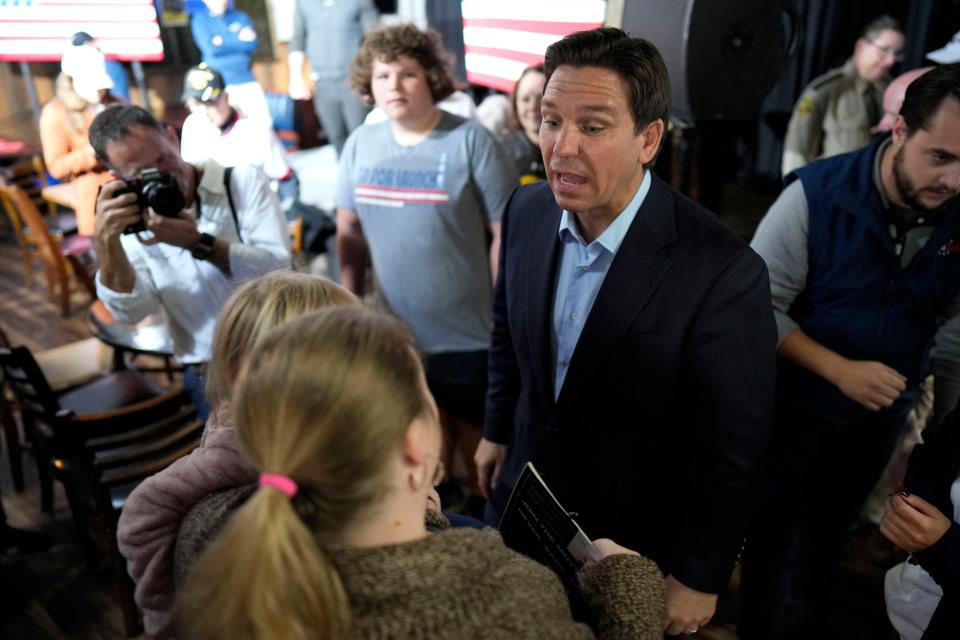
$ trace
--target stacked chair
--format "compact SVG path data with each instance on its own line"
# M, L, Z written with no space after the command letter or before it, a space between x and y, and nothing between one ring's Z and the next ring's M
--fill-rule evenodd
M19 439L12 417L14 407L19 410L26 440L37 461L42 509L51 512L53 504L52 479L61 482L88 561L107 559L115 579L117 600L123 612L127 636L136 635L140 629L139 617L133 598L133 586L116 545L116 521L125 499L140 481L164 468L197 446L203 429L189 395L180 385L165 391L138 371L125 369L108 373L92 381L58 392L54 391L30 350L23 346L12 346L0 330L0 369L5 387L1 417L8 441Z

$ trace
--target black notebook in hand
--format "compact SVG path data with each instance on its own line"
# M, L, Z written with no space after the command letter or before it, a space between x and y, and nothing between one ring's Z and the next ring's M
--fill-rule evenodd
M545 565L554 571L560 578L569 593L579 593L577 574L584 562L601 560L599 552L569 513L565 510L546 485L532 463L527 463L519 476L499 524L499 529L506 546Z

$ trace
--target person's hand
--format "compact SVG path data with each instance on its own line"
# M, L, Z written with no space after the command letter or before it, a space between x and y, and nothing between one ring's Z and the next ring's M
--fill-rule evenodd
M125 193L117 195L116 192L126 186L125 182L121 180L112 180L103 185L97 198L95 221L95 238L100 242L106 242L114 238L118 238L125 228L139 221L141 217L140 209L137 203L137 196L133 193Z
M302 76L292 76L290 79L288 89L288 93L293 100L306 100L311 98L311 94Z
M597 539L592 541L597 550L603 559L609 556L621 554L634 555L640 555L639 553L628 548L622 546L609 539Z
M951 527L951 520L945 516L934 506L918 496L901 493L897 493L888 497L884 514L880 526L880 532L898 547L910 553L924 550L938 541Z
M161 242L189 250L193 250L200 241L200 232L198 231L195 217L187 211L181 211L178 217L168 217L157 214L152 208L148 208L144 215L146 229L152 232L153 236L149 238L144 238L138 235L140 242L146 245L153 245Z
M244 41L248 42L257 40L257 35L255 31L252 27L247 26L240 30L237 37L240 41Z
M590 541L599 553L600 560L615 555L640 555L639 553L616 543L610 539L603 538ZM583 561L581 568L588 568L597 562L593 558L588 558Z
M670 635L693 634L708 623L715 613L718 595L700 592L684 585L671 575L666 578L665 616L663 626L665 633Z
M492 491L496 486L506 454L507 446L495 443L483 438L478 445L474 458L477 469L480 488L483 495L488 501L492 499Z
M843 394L872 411L878 411L892 405L906 388L906 379L902 374L882 363L874 361L861 361L847 360L837 374L837 386Z

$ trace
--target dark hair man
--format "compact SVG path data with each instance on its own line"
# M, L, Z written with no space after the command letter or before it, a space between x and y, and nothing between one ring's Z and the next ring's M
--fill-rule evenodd
M521 468L532 459L563 505L574 512L590 537L609 536L655 560L667 576L665 631L671 634L692 633L709 621L736 562L750 514L757 467L767 448L772 405L775 332L764 262L708 212L675 192L648 170L661 145L668 115L670 89L665 64L654 46L612 27L569 35L547 49L540 143L549 180L516 190L503 219L500 267L496 286L485 434L475 457L495 512L502 510Z
M93 122L88 136L97 156L119 178L104 184L97 200L95 241L99 268L96 279L98 296L120 321L133 323L162 308L166 314L177 358L186 365L200 365L209 359L214 323L223 304L237 284L276 269L290 268L290 248L286 222L265 175L254 167L235 167L227 178L224 168L212 161L204 165L190 165L180 158L176 132L139 107L123 106L106 109ZM172 176L184 201L183 209L172 217L160 215L150 207L142 210L136 194L125 191L126 182L157 174L151 170ZM128 227L142 222L147 233L123 233Z
M761 223L751 244L768 264L780 343L771 486L763 512L748 540L743 567L743 612L740 638L822 637L825 606L841 556L844 538L889 457L896 438L930 368L931 349L936 335L936 397L941 416L956 405L960 348L957 313L960 303L960 203L956 198L960 185L960 64L931 69L910 84L891 133L859 151L819 161L787 176L785 189Z
M900 56L904 45L903 31L898 22L888 16L881 16L868 24L856 42L852 56L842 67L833 69L813 80L805 89L795 107L787 129L782 160L782 176L791 172L817 159L857 150L869 143L872 130L882 115L882 97L889 79L888 73Z

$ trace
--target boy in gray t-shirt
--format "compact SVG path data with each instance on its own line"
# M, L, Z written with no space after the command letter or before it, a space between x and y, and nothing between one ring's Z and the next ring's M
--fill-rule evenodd
M486 236L488 227L497 222L513 187L510 164L494 139L481 125L444 112L438 124L417 146L405 147L397 144L388 122L362 127L349 138L342 157L337 192L337 208L357 212L380 288L391 309L410 326L424 354L488 349L491 326L492 279Z
M393 312L408 324L427 358L427 380L440 408L459 433L464 459L471 461L481 434L486 386L486 356L492 324L492 285L499 245L500 217L515 185L510 158L483 126L439 110L437 103L454 91L453 81L437 35L408 24L381 28L368 35L354 62L351 84L361 95L370 98L387 114L387 122L361 127L350 136L342 154L337 193L338 245L344 286L362 295L368 256L373 265L381 293ZM471 475L477 496L480 489Z

